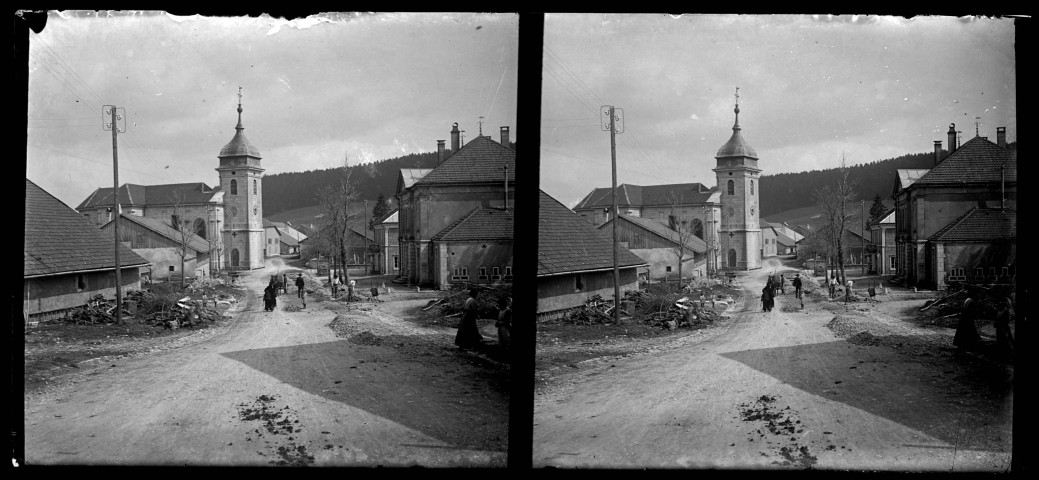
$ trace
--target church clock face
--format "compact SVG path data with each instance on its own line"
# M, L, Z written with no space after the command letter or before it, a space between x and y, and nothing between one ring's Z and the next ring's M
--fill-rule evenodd
M734 215L734 209L733 207L729 207L728 210L728 214L730 217Z
M237 207L231 205L230 212L232 216L236 216L237 214Z

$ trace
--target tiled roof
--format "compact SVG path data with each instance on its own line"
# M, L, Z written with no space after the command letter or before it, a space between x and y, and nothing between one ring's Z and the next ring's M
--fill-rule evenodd
M238 122L236 126L236 133L230 142L222 148L218 156L219 158L235 156L249 156L257 158L261 158L260 154L257 148L252 145L244 135L244 128L241 115L242 111L241 106L238 107Z
M1016 240L1016 211L1009 209L987 208L980 208L974 207L941 229L929 238L930 241L955 242L976 242Z
M678 205L706 203L716 188L709 188L699 183L680 184L652 185L647 186L624 184L618 185L617 199L618 207L645 206L666 206L672 204L672 192L678 197ZM612 202L611 188L596 188L576 205L574 209L600 208L611 206Z
M175 229L170 225L157 219L146 217L131 215L125 213L121 215L124 220L132 222L142 226L178 244L181 240L181 232ZM185 232L187 242L189 247L198 252L204 253L210 251L210 246L209 241L191 232ZM100 228L105 229L112 222L109 222Z
M755 151L743 138L741 134L741 128L739 127L738 118L733 128L733 133L729 140L717 151L715 158L738 157L747 157L757 159L757 155Z
M609 269L613 268L613 244L612 239L562 204L544 192L540 191L539 207L538 254L538 276L551 275L582 271ZM646 265L646 262L625 248L618 248L618 265L623 268Z
M620 215L622 219L640 227L645 230L657 236L667 240L677 245L679 242L679 237L678 233L659 221L653 219L624 215ZM707 248L706 243L701 239L690 233L686 241L686 247L695 252L700 253L706 252ZM612 219L597 228L599 231L607 234L612 227L607 227L612 223Z
M432 241L507 241L512 242L513 236L514 212L498 209L477 207L432 237Z
M145 186L133 184L122 184L119 193L121 206L170 205L178 202L182 204L195 204L209 202L219 192L219 188L213 188L201 182L193 183L153 185ZM113 202L113 189L109 187L103 187L96 190L76 208L78 210L111 206Z
M981 137L975 137L962 145L916 181L913 185L976 183L999 183L1001 179L1001 165L1005 165L1005 180L1009 182L1016 182L1016 155L1012 155L1010 151L995 144L988 140Z
M26 178L24 230L24 277L55 275L87 270L114 269L115 264L114 239L106 235L92 222ZM144 266L150 263L120 243L120 263L122 267Z
M459 150L437 167L417 181L416 184L464 184L471 183L504 182L505 178L504 166L508 166L509 184L514 183L516 159L515 151L485 136L478 136L462 146Z
M781 245L791 247L796 246L796 241L783 233L777 230L776 235L776 242Z
M391 212L376 220L373 224L385 224L398 223L399 215L399 210L394 208Z

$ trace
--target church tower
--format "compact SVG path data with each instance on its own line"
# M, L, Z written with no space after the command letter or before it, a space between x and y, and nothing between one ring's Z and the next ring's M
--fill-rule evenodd
M222 148L218 156L220 164L217 169L224 194L224 220L222 233L224 248L224 267L233 270L259 269L264 267L264 234L262 216L262 190L261 181L263 170L260 165L261 156L259 152L246 138L243 133L241 97L241 87L239 87L238 120L235 134L229 143Z
M757 154L749 144L743 139L738 121L738 87L736 93L735 121L731 138L718 151L716 155L717 165L715 169L718 189L720 193L721 213L719 240L721 268L733 270L745 270L761 268L762 256L761 233L759 223L759 172Z

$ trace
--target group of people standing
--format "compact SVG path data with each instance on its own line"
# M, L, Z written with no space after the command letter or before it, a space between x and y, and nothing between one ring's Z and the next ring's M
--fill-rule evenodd
M475 348L482 344L483 338L479 331L477 321L479 317L477 300L480 290L473 288L468 291L469 296L463 305L463 312L454 343L462 350ZM511 297L501 296L498 302L498 317L495 324L498 331L499 346L505 352L509 351L511 346L512 301Z
M981 343L981 337L977 328L977 321L980 316L980 310L976 301L972 298L967 298L963 304L953 341L959 352L971 351ZM1012 357L1014 345L1013 336L1009 325L1015 314L1012 300L1004 297L999 303L998 309L994 323L996 334L996 346L1000 354L1008 358Z
M282 274L281 282L278 281L277 275L272 276L267 287L264 290L263 298L264 304L264 311L273 311L277 304L277 298L279 290L283 292L287 292L288 279L286 274ZM305 282L301 272L296 279L295 284L297 288L297 296L301 301L304 309L306 307L305 292Z
M785 284L786 282L784 274L780 273L778 276L774 274L769 275L765 286L763 289L761 298L763 306L763 311L769 312L774 308L775 302L775 297L781 294L785 294Z

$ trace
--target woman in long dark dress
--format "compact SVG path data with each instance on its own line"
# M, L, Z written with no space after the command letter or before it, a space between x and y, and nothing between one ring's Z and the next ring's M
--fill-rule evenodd
M770 281L763 289L761 298L763 306L763 311L767 312L772 310L772 301L773 287Z
M263 299L264 303L264 311L272 311L273 309L272 304L274 300L274 291L273 282L264 289Z
M953 343L960 351L973 349L980 341L980 338L975 321L976 312L973 303L973 299L967 298L963 305L963 311L961 312Z
M475 288L469 291L470 296L465 302L463 308L463 313L456 336L455 343L458 347L465 349L472 348L478 345L482 342L483 338L479 331L477 324L477 319L478 315L476 299L478 292Z

